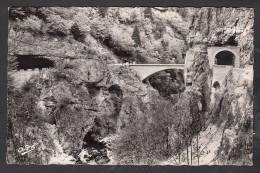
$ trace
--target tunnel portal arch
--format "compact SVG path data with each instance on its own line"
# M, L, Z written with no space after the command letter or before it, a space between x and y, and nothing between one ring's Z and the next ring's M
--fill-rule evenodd
M240 66L240 48L236 46L221 46L219 47L208 47L208 52L209 64L211 68L216 65L219 66L223 65L228 66L232 66L236 68L239 68Z
M235 58L236 58L234 54L230 51L224 50L225 51L221 51L216 54L215 59L215 65L223 65L234 66L235 64Z
M219 89L220 87L220 85L218 81L215 81L213 85L213 86L215 89Z
M37 69L49 68L53 68L54 66L54 62L51 60L42 56L36 55L17 55L17 57L18 67L17 65L18 70L22 70L34 69L39 68Z

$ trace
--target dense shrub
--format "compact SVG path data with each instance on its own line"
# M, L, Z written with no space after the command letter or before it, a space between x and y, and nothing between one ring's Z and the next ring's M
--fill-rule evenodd
M175 94L179 94L183 92L184 90L184 83L183 72L176 70L165 70L167 71L162 71L157 73L153 75L148 79L151 86L158 90L161 96L165 97L171 100L172 99L171 96ZM175 97L174 100L176 100Z
M115 140L111 144L111 148L116 160L121 164L155 164L169 157L172 150L171 149L170 144L168 138L169 131L168 127L169 127L171 123L170 116L171 116L167 110L169 110L171 106L169 102L161 100L157 98L153 107L149 111L141 102L138 108L132 106L130 111L134 114L131 119L128 125L120 132ZM139 108L146 113L141 115L138 110ZM130 105L133 104L131 100L125 100L123 101L128 101Z
M48 28L47 33L53 36L60 37L65 37L67 34L66 30L64 28L64 24L63 26L60 22L60 24L51 24Z
M10 8L9 11L9 19L11 20L15 20L19 19L22 20L26 18L27 17L24 10L21 8Z
M150 7L146 7L148 8L145 8L144 12L144 16L147 18L150 18L152 20L153 19L152 12L151 8Z
M140 32L137 26L135 26L132 36L132 38L135 42L135 46L138 47L136 46L141 46L140 33Z
M47 33L51 35L52 36L59 37L63 37L67 36L72 25L72 21L68 21L62 18L61 16L57 15L49 15L47 19Z
M71 30L70 30L72 34L74 39L80 42L84 42L85 36L85 34L80 30L78 25L75 23L74 23L71 28Z
M103 17L104 18L105 17L108 10L108 7L99 7L98 10L99 8L99 12L102 18Z

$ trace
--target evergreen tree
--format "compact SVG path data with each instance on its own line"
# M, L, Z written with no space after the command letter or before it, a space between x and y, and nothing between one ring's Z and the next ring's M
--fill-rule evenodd
M102 18L103 17L104 18L105 17L108 10L108 7L99 7L98 10L99 8L99 12Z
M149 7L147 7L144 11L144 17L146 18L150 18L152 20L153 19L152 12L151 8Z
M146 63L147 61L147 59L141 55L139 51L137 49L134 54L134 61L137 63Z
M132 38L135 42L135 47L140 46L141 46L140 33L140 32L137 26L135 26L132 36Z
M73 36L74 39L80 42L84 42L85 36L85 34L80 30L78 25L77 25L75 22L71 28L71 32Z
M13 56L8 56L8 71L17 70L18 62L17 61L17 57Z

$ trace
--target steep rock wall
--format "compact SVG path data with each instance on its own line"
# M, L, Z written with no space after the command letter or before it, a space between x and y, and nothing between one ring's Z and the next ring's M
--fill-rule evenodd
M11 16L9 40L9 54L41 54L58 58L56 62L57 66L47 72L41 72L27 83L15 95L10 95L9 102L10 107L24 103L9 112L8 129L11 137L8 141L8 163L31 163L38 164L57 163L59 156L66 158L63 163L81 163L80 153L83 145L85 135L91 131L94 135L95 141L115 135L128 138L127 131L141 142L137 145L142 151L159 141L165 140L165 144L159 144L153 148L160 146L166 152L171 146L175 153L171 153L174 159L181 160L175 164L191 164L191 157L194 164L251 164L252 122L252 69L240 72L234 69L228 74L219 90L212 88L212 72L207 55L207 46L240 46L240 64L242 68L253 62L253 10L241 8L204 8L198 9L194 8L177 10L173 7L163 12L153 8L150 15L143 15L145 8L128 8L126 13L124 9L116 8L109 8L105 14L105 18L102 18L98 8L89 8L86 13L86 8L40 8L40 10L19 13L14 12L18 17ZM184 75L192 80L192 85L186 87L185 91L175 98L175 104L167 107L168 102L163 99L156 90L146 84L142 83L134 71L126 67L111 69L105 64L132 61L154 63L183 63L185 58L186 67ZM153 125L160 138L153 139L150 132L143 140L137 132L147 128L148 123ZM17 152L18 148L27 144L33 145L37 148L27 155L22 156ZM130 38L136 25L139 30L141 45L136 47L137 40ZM159 122L163 120L167 123L166 133L160 133L162 128L151 122ZM132 163L132 156L141 152L129 149L130 162L119 159L118 163ZM78 25L82 38L78 38L73 35L74 21ZM198 144L204 151L199 152L199 162L196 150L197 135L201 135ZM156 162L149 160L140 163L158 163L162 160L167 160L170 156L165 157L158 157ZM82 16L88 15L88 20L82 22ZM75 60L67 62L62 59L67 57ZM165 106L165 111L158 111L160 106ZM179 130L176 119L183 126ZM204 154L211 150L213 155ZM222 152L229 157L222 157ZM239 129L242 125L245 130ZM147 156L151 154L148 149ZM170 164L175 163L170 159ZM212 136L209 131L214 132ZM117 52L122 51L123 55Z

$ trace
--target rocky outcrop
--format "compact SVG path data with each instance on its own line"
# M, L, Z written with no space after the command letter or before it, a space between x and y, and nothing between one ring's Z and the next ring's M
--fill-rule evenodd
M193 14L189 16L191 23L190 28L192 29L189 33L187 38L189 45L202 44L212 46L221 46L225 45L234 46L239 46L241 49L241 58L240 60L241 64L241 68L248 64L253 65L253 36L254 14L253 9L243 8L202 8L200 9L195 9L191 10Z
M112 164L119 163L160 164L166 160L165 164L252 164L252 103L253 98L252 69L253 57L253 10L242 8L170 8L166 10L159 8L107 8L103 9L95 8L30 8L11 11L10 20L9 47L9 55L42 55L54 60L55 68L39 71L26 82L20 82L17 90L11 86L8 103L9 109L8 131L9 135L7 162L12 163L40 164L57 163L83 163ZM209 58L207 52L209 46L240 46L240 68L230 68L222 84L212 84L213 71L209 65ZM107 64L134 61L141 63L185 63L185 71L166 71L158 73L142 82L135 72L126 66L111 67ZM36 148L22 156L18 149L26 145L34 146ZM20 77L21 73L10 72L11 75ZM99 148L92 147L90 143L96 143ZM120 152L127 150L127 158ZM82 16L88 16L85 21L82 20ZM13 85L10 77L9 84Z
M31 108L39 113L35 116L35 121L32 127L20 122L15 122L28 132L22 142L16 142L20 140L15 134L19 132L19 128L12 127L12 131L14 142L17 146L22 146L22 144L28 144L32 140L39 143L31 154L25 156L28 163L55 163L55 153L59 152L63 156L73 156L74 160L78 159L84 142L84 138L88 131L92 131L96 141L118 131L122 128L127 125L127 119L131 119L133 115L127 111L134 105L129 105L129 102L138 103L134 107L143 113L139 103L146 104L152 100L145 99L148 93L156 93L153 89L148 87L140 82L135 73L130 69L126 67L115 69L108 69L104 64L97 60L88 60L80 59L78 60L71 60L69 64L66 63L60 64L60 68L42 72L32 78L27 84L27 88L23 87L20 92L24 92L26 88L28 93L34 91L38 94L31 96L34 103ZM39 146L44 146L53 151L39 159L33 155L43 148ZM42 140L38 140L42 134L56 145L50 143L47 146ZM37 133L28 133L38 126L43 132ZM55 131L55 136L47 134L50 128ZM58 151L54 148L59 144ZM47 147L51 145L51 149Z

